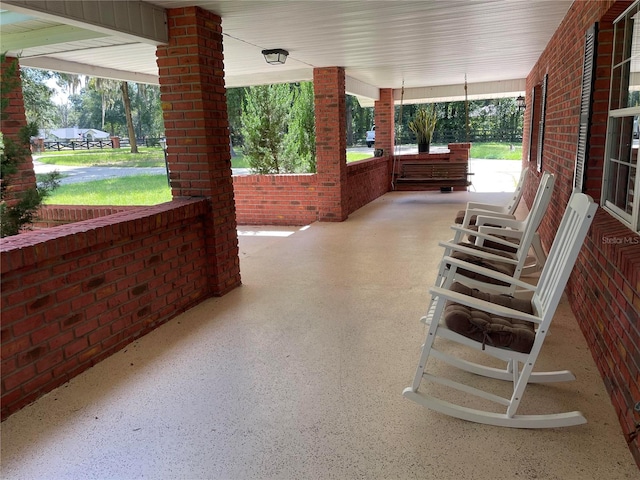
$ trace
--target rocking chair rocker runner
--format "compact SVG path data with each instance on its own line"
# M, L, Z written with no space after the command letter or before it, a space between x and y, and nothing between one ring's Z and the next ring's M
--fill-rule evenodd
M589 196L575 192L570 199L538 283L534 286L495 272L448 257L454 281L457 268L473 269L507 282L511 282L522 288L529 288L533 293L531 300L522 300L502 295L490 295L454 282L450 288L432 287L430 291L436 302L423 320L429 326L419 362L412 385L404 390L403 395L421 405L447 415L479 423L518 428L547 428L577 425L587 422L581 412L525 415L516 414L527 384L566 381L576 379L570 371L533 372L536 360L549 329L554 314L598 205ZM493 379L513 382L513 391L510 398L501 397L484 389L427 372L429 359L435 359L467 372ZM464 406L439 398L420 390L421 385L437 384L505 406L506 412L500 413ZM436 337L447 339L505 362L505 368L501 369L469 361L442 351Z

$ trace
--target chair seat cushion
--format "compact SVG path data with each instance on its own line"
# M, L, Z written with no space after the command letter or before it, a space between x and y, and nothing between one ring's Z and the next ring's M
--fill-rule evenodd
M458 224L462 224L464 220L465 214L466 216L466 210L461 210L457 212L455 219L455 223ZM477 216L473 215L470 220L469 225L475 225Z
M523 353L530 353L535 339L535 325L531 322L491 314L475 308L448 301L445 307L443 315L446 326L454 332L482 343L483 348L487 345L508 349ZM485 293L468 287L455 281L451 286L450 290L475 298L527 313L532 315L533 311L530 301L514 298L510 296Z
M508 246L489 240L485 239L483 245L487 247L511 253L517 253L517 249L513 247ZM516 238L504 236L500 236L496 235L497 238L508 241L512 243L519 244L519 240ZM476 226L474 221L474 224L467 227L471 230L478 231L478 227ZM476 236L469 235L468 237L470 242L474 243L476 240ZM490 224L486 226L491 226Z
M501 273L512 277L515 271L516 265L494 260L488 260L481 257L457 251L455 251L450 255L454 258ZM486 283L497 285L508 285L508 283L500 281L485 275L476 273L462 268L458 268L458 272L467 277ZM460 245L480 251L489 253L511 259L515 259L514 255L510 253L482 246L478 246L474 244L461 241Z

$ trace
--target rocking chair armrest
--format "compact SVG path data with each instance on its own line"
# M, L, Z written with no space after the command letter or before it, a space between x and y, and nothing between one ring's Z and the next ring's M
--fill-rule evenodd
M515 217L513 215L505 213L490 211L480 208L466 208L465 215L462 223L462 227L468 227L470 219L474 216L480 216L498 219L512 219Z
M520 240L522 237L524 232L519 230L505 229L498 227L488 226L484 225L479 227L479 232L486 235L496 236L500 236L512 238ZM495 241L494 238L490 240Z
M516 230L523 230L525 226L523 224L524 222L516 219L512 216L508 217L498 217L491 215L479 215L476 220L476 226L480 227L483 226L489 226L505 228L510 228Z
M451 225L451 227L450 228L456 232L456 235L460 234L458 233L470 235L475 235L479 232L476 231L460 225Z
M443 288L433 286L428 291L435 297L448 300L496 315L527 321L537 324L542 323L542 319L537 316L479 299Z
M478 239L486 240L503 245L510 247L516 250L520 249L519 248L519 244L511 242L507 240L500 238L495 235L489 235L482 232L460 227L452 224L451 229L456 231L456 238L461 238L461 234L466 234L470 236L476 237L476 245ZM503 230L498 228L499 234L502 235L509 230ZM482 243L478 244L482 246Z
M455 274L458 268L474 272L508 284L513 285L522 289L534 292L537 285L532 285L519 279L514 278L508 275L483 267L458 259L446 255L441 261L450 265L454 277L451 281L455 281Z
M518 260L494 254L489 252L485 252L481 250L477 250L466 246L450 242L439 242L439 246L444 247L448 251L447 255L450 255L451 252L455 251L478 257L482 258L486 260L496 261L513 265L517 265Z
M466 210L478 210L488 212L503 214L507 215L505 206L501 205L484 203L478 202L467 202Z

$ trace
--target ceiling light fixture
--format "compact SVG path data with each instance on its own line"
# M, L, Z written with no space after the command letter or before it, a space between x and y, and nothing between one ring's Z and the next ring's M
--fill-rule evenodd
M262 50L262 54L263 54L267 63L272 64L285 64L289 52L285 50L281 49L271 49L267 50Z
M516 99L516 104L519 111L526 108L526 102L525 97L522 96L518 96Z

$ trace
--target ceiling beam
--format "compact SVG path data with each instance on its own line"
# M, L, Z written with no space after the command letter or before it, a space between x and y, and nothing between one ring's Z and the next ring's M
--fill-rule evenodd
M269 73L263 71L258 74L246 74L234 75L225 70L225 84L227 88L243 87L259 85L263 85L283 83L290 83L306 81L313 81L313 71L309 68L285 70L276 68L275 70Z
M94 1L82 0L58 0L54 1L40 0L3 0L3 7L14 12L69 25L131 40L157 45L168 43L168 33L166 12L163 8L144 2L136 0L127 1L109 0Z
M372 100L370 101L375 101L379 100L379 88L366 83L354 78L347 75L345 79L345 87L346 93L358 97L359 101L363 97Z
M439 86L406 88L403 95L401 89L394 89L394 102L396 105L405 104L420 104L445 102L464 101L465 97L464 84L440 85ZM467 85L467 92L466 99L471 100L518 97L520 95L525 95L526 85L526 78L509 80L471 83ZM374 107L374 100L365 96L357 96L362 107Z
M72 42L105 37L105 33L95 32L68 25L60 25L22 33L2 34L2 47L3 51L14 52L18 54L24 49L57 44L68 42Z
M124 80L137 83L159 85L159 79L157 75L145 74L91 65L83 64L52 57L40 56L41 57L19 58L19 62L21 66L46 70L50 70L67 73L87 75L93 77L97 77L118 80Z
M394 90L394 100L397 105L402 100L404 104L429 103L442 102L465 101L465 84L455 84L439 86L410 88L405 89L404 98L402 99L400 90ZM466 98L470 100L493 98L498 98L515 97L519 95L524 95L526 88L526 78L509 80L472 83L467 84Z

